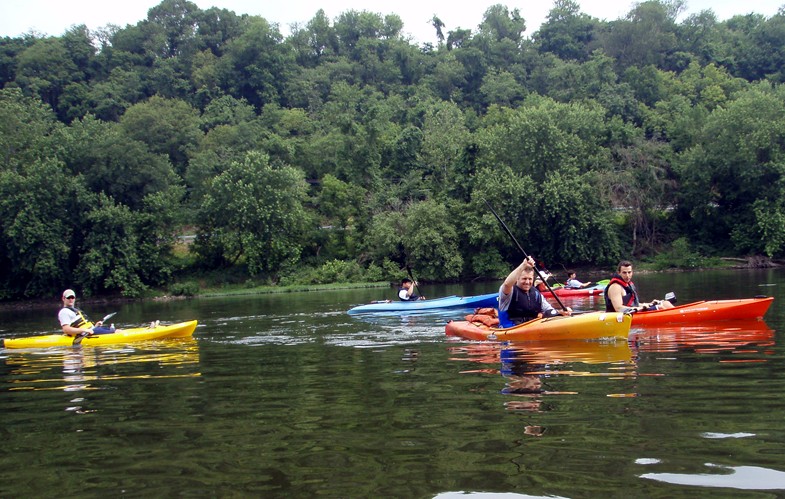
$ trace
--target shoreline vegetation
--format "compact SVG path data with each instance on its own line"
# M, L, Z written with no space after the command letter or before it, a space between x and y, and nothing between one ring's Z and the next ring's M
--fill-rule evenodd
M275 285L253 285L248 283L224 284L217 285L206 283L193 293L176 295L168 293L164 290L151 290L146 296L134 298L111 295L80 298L80 303L92 305L127 303L142 301L165 301L220 297L312 292L321 291L372 288L395 288L396 282L362 282L318 284L297 284L281 286ZM647 262L636 263L636 273L671 272L694 272L717 269L738 270L760 268L775 268L783 266L785 262L761 257L724 257L713 260L707 266L659 268L655 263ZM35 309L41 309L61 306L59 296L51 299L39 298L24 300L0 302L0 311ZM575 266L571 268L583 275L597 277L610 273L608 268ZM566 273L566 269L547 269L559 277ZM489 283L498 279L488 278Z

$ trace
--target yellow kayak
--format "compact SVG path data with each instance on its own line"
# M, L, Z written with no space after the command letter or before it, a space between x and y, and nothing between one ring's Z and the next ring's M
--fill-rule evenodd
M140 341L153 340L165 338L177 338L190 337L195 330L197 324L196 320L168 325L158 325L154 327L144 327L125 329L118 329L114 333L84 337L81 341L81 346L93 346L102 345L125 344ZM74 337L62 334L46 335L6 339L2 340L2 347L11 349L26 348L42 348L62 346L72 346L74 342Z
M479 320L479 314L469 315L466 321L452 321L447 324L445 330L447 335L460 337L471 340L488 341L539 341L590 340L610 338L626 339L630 331L631 321L630 315L618 313L593 312L569 317L563 317L559 316L534 320L508 328L500 328L489 326Z

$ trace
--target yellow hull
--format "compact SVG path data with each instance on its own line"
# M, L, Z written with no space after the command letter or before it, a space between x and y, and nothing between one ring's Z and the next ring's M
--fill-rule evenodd
M631 319L630 315L616 313L593 312L569 317L563 317L559 316L545 319L538 319L508 328L498 328L488 327L476 322L460 321L454 321L447 324L445 334L473 340L512 341L541 341L588 340L610 338L626 339L630 331Z
M191 321L168 325L160 325L154 328L146 327L117 330L115 333L82 338L81 346L93 346L102 345L125 344L134 342L167 338L177 338L190 337L195 330L198 321ZM72 346L75 338L62 334L53 334L29 337L7 339L3 339L3 347L11 349L26 348L42 348L64 346Z

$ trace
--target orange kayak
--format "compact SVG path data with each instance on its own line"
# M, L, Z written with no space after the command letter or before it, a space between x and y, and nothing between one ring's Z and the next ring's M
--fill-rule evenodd
M716 321L762 319L773 301L774 297L757 297L759 298L704 301L695 302L675 307L671 309L638 312L632 315L632 326L652 326L697 323Z
M534 320L508 328L499 328L486 325L478 321L451 321L445 326L445 331L448 336L456 336L471 340L488 341L539 341L572 340L590 340L612 338L622 338L626 340L630 330L631 316L618 313L593 312L569 317L559 316Z

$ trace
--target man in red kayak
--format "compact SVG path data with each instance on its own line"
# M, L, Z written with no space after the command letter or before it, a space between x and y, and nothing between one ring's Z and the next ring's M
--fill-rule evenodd
M617 269L617 273L613 275L608 286L606 286L604 293L607 312L626 312L648 310L660 310L673 308L673 304L669 301L663 301L657 300L647 303L640 303L637 289L632 280L633 272L632 263L626 260L620 262Z
M580 289L588 287L594 284L591 282L587 282L585 283L577 280L577 275L575 271L568 271L568 277L566 281L566 288L571 289Z

